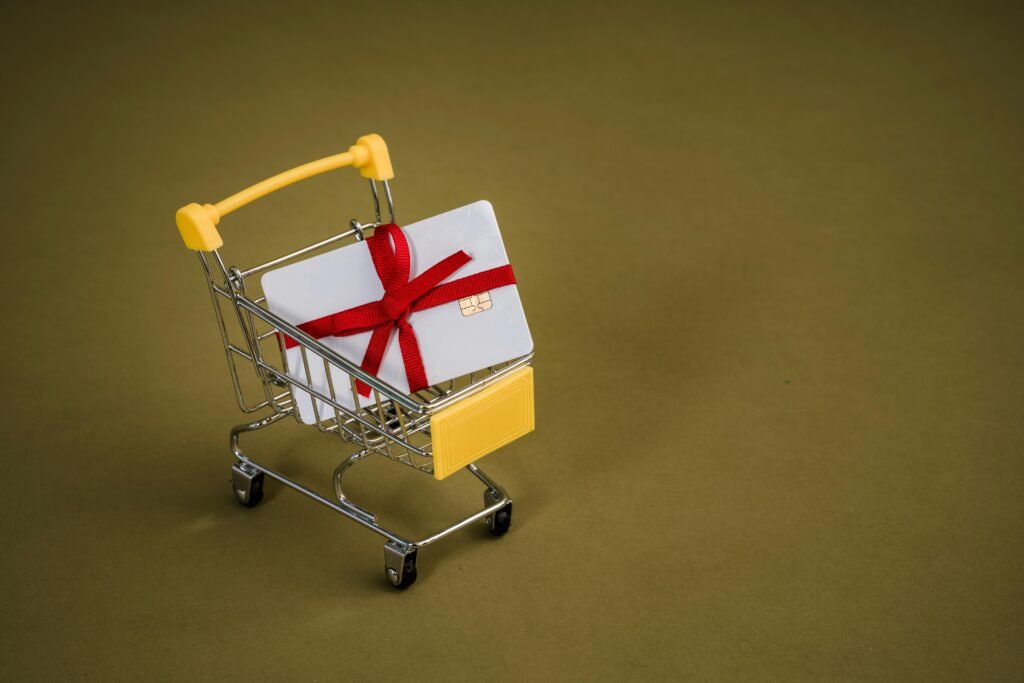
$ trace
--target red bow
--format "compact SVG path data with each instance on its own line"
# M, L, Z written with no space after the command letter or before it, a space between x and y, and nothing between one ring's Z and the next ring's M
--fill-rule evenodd
M505 265L442 284L442 281L471 260L470 256L461 250L440 261L410 281L410 252L404 233L398 225L389 224L377 227L371 237L366 240L377 273L385 290L384 296L379 300L338 312L298 325L299 329L317 339L327 336L348 336L372 330L372 335L361 365L362 370L376 377L394 326L399 328L399 341L410 390L416 392L429 386L415 333L408 320L410 313L443 304L516 282L511 266ZM369 396L371 387L357 380L358 391L364 398ZM285 348L297 346L295 339L285 336Z

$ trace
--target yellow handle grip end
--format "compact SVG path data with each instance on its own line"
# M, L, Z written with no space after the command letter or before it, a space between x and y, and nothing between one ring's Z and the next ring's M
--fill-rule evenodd
M389 180L393 178L394 174L388 150L385 142L379 134L368 134L357 139L356 143L348 150L353 159L352 165L360 170L361 176L379 181Z
M203 205L192 203L180 208L176 213L175 218L177 226L185 244L189 249L208 252L219 248L223 245L223 241L216 227L220 220L220 216L215 207L209 204Z

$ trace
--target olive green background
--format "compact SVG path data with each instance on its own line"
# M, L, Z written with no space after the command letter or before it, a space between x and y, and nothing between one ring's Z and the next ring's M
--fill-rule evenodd
M295 3L85 5L40 4L8 11L1 29L4 368L0 677L6 680L866 680L1006 680L1024 677L1024 463L1024 344L1022 14L993 5L935 3L508 4ZM275 485L260 508L245 511L231 498L227 429L239 421L200 270L177 236L171 216L183 203L214 201L285 168L340 151L370 130L383 134L392 149L399 220L408 222L486 197L496 208L536 342L537 432L485 460L517 502L513 530L500 541L475 528L421 552L418 584L402 594L384 584L381 539ZM347 171L307 182L239 211L222 222L226 260L243 267L326 235L367 212L365 185ZM479 503L480 488L460 475L442 484L382 460L354 470L351 495L403 530L421 531ZM333 441L291 423L245 441L253 456L321 486L344 453Z

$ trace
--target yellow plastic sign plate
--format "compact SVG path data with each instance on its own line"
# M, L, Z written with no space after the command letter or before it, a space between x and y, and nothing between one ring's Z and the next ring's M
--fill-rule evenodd
M431 417L431 436L433 443L434 477L440 480L493 451L534 430L535 425L533 379L533 367L527 366L516 371L475 395L460 401Z

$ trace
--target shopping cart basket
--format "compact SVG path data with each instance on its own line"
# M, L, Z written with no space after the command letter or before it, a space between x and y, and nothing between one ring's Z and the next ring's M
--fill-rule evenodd
M417 550L482 520L494 535L503 535L511 525L512 501L506 492L474 463L479 457L533 430L532 353L408 395L372 375L269 310L256 275L299 258L313 255L331 246L361 240L382 223L382 192L391 224L395 222L394 202L388 180L394 177L386 145L378 135L362 136L348 151L300 166L267 179L216 204L190 204L177 211L176 222L187 247L196 251L208 285L238 405L244 413L258 414L254 420L231 429L229 446L236 460L232 468L232 486L238 502L250 508L262 501L265 476L299 492L385 538L385 575L392 585L403 589L415 582ZM370 183L374 220L365 224L353 219L345 231L247 269L227 265L221 254L223 243L216 226L223 216L263 196L298 181L345 166L355 166ZM441 478L463 467L484 485L484 507L422 539L412 540L380 525L375 514L349 500L342 489L342 476L352 465L374 454ZM332 499L252 459L239 447L242 434L263 429L291 416L302 425L292 392L309 392L317 419L310 426L336 438L351 451L334 472ZM281 342L288 336L301 347L302 372L289 367ZM327 389L312 380L310 368L321 363L327 378ZM349 375L348 386L334 386L331 365ZM373 393L369 405L357 396L357 380L367 384ZM344 392L352 392L354 407L346 407L338 397Z

